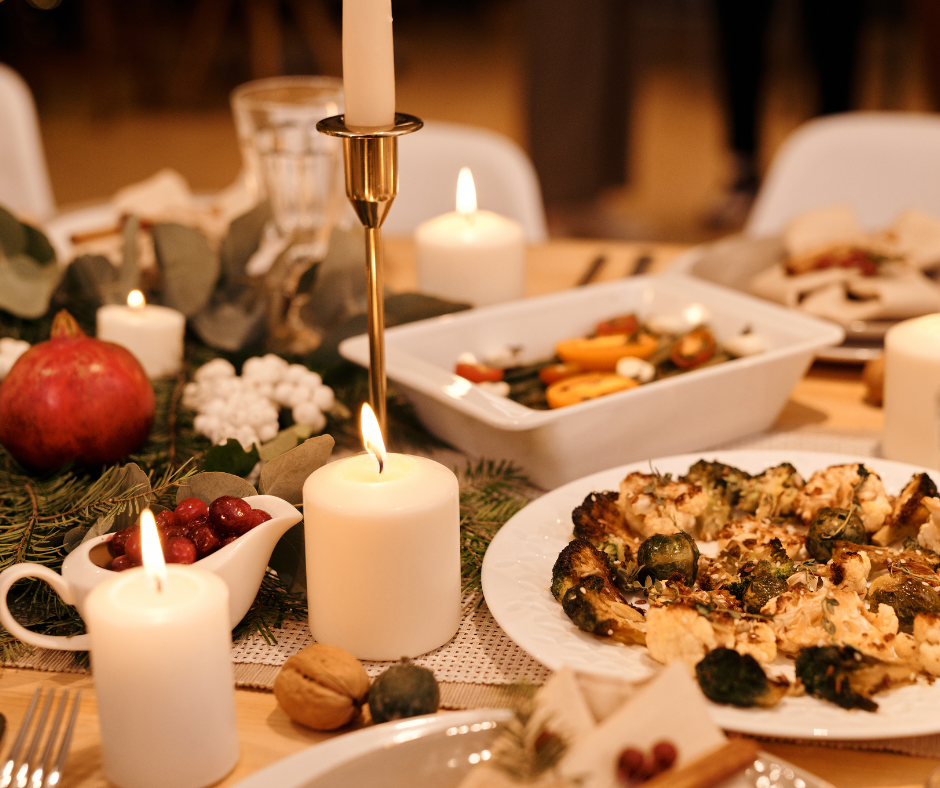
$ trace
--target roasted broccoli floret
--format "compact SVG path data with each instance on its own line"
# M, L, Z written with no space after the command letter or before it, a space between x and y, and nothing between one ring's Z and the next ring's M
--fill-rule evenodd
M598 636L609 637L616 641L627 644L645 644L644 617L641 612L627 603L622 597L618 598L610 593L611 589L599 575L583 577L579 583L569 588L561 600L564 611L573 622L582 630Z
M742 479L737 505L740 509L763 518L778 517L787 517L793 515L793 504L804 483L803 479L792 465L787 462L765 470L762 474Z
M895 502L890 516L883 527L872 536L873 544L884 546L916 536L921 525L929 519L929 513L923 504L924 498L938 497L938 488L927 473L914 474Z
M732 649L718 648L709 652L696 666L696 676L703 693L713 702L745 707L771 707L777 704L786 693L790 684L785 678L769 679L761 666L754 657L748 654L742 655Z
M832 558L833 542L839 541L862 545L866 544L866 532L863 523L856 510L826 507L817 512L810 526L805 542L807 553L818 562L826 563Z
M846 709L857 708L872 712L876 711L879 705L869 697L874 693L911 682L916 678L917 666L902 662L896 663L887 663L865 655L850 646L813 646L801 650L797 657L795 668L796 674L809 694L834 703Z
M567 591L584 577L596 574L610 584L613 593L618 594L611 581L610 567L607 555L593 547L589 542L583 539L574 539L561 551L553 567L551 591L556 600L561 601Z
M915 576L905 575L884 575L875 579L870 585L867 596L871 612L877 612L878 604L886 604L893 608L897 616L900 631L912 634L914 619L919 613L940 614L940 594Z
M708 494L708 503L703 513L698 517L699 533L702 539L710 541L714 539L723 526L731 520L733 508L737 503L743 481L750 477L746 472L726 464L700 460L693 465L682 479L700 486Z
M675 574L681 575L685 585L690 586L694 583L698 570L699 550L693 538L683 531L671 534L655 534L646 539L640 547L637 556L641 577L650 577L656 580L667 580Z
M619 492L608 492L590 493L581 505L574 509L572 516L575 537L585 539L598 549L608 554L611 560L629 561L640 542L630 531L623 513L617 503Z

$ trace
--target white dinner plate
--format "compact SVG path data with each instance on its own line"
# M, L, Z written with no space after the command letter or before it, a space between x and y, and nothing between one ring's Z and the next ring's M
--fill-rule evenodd
M629 471L649 471L651 463L661 473L683 474L700 458L720 461L756 473L782 462L791 462L806 479L814 471L836 464L862 462L880 474L889 494L898 494L911 475L927 469L881 459L797 451L792 450L701 452L636 463L593 474L565 485L530 503L500 529L485 555L482 571L483 593L494 618L512 640L553 671L566 664L583 673L634 680L646 679L658 667L644 647L616 644L582 632L570 621L549 591L553 565L560 551L572 538L571 512L591 491L618 490L620 481ZM773 709L742 709L712 703L713 718L722 728L762 735L804 738L866 739L919 735L940 732L940 682L929 684L922 678L918 683L876 695L878 712L849 711L809 696L786 698ZM793 678L792 661L780 657L776 665ZM937 472L929 472L936 482Z
M473 765L488 757L499 726L512 716L507 710L479 709L461 712L443 713L383 724L343 735L285 758L239 782L234 788L349 788L355 786L368 786L372 788L456 788ZM830 784L774 756L761 752L755 764L744 774L716 788L833 788Z

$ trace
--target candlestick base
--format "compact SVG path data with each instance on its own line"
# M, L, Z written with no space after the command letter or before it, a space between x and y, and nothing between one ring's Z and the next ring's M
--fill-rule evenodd
M317 128L322 134L343 138L345 179L347 195L366 231L366 257L368 301L368 328L370 347L370 402L383 433L387 440L386 387L384 341L383 263L380 228L398 192L398 174L397 137L420 130L424 123L416 117L396 112L394 125L384 129L359 129L347 127L344 116L335 116L318 121Z

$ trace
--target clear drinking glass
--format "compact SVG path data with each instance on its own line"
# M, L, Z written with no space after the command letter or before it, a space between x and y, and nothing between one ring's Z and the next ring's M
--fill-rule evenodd
M269 313L269 335L277 349L302 352L317 344L318 338L313 335L303 338L304 326L288 325L298 314L297 287L304 273L325 256L331 231L336 221L342 189L341 174L342 145L341 140L318 133L315 126L320 119L343 113L342 79L313 76L286 76L253 81L237 87L231 95L231 103L245 168L245 183L259 201L269 199L276 232L285 249L267 276L267 286L272 295Z

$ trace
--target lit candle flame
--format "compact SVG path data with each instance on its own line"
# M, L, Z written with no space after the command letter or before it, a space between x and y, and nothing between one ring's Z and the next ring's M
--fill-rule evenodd
M380 475L383 472L386 458L386 451L381 431L375 415L368 403L364 403L361 412L360 425L363 444L367 451L377 459Z
M140 309L145 305L145 298L143 293L139 290L134 289L127 295L127 303L131 308Z
M458 177L456 196L456 209L459 214L469 217L477 211L477 202L475 186L472 174L469 168L463 167L460 171Z
M153 514L149 509L144 509L141 514L140 523L141 542L143 565L148 576L153 580L158 592L162 592L167 576L166 566Z

